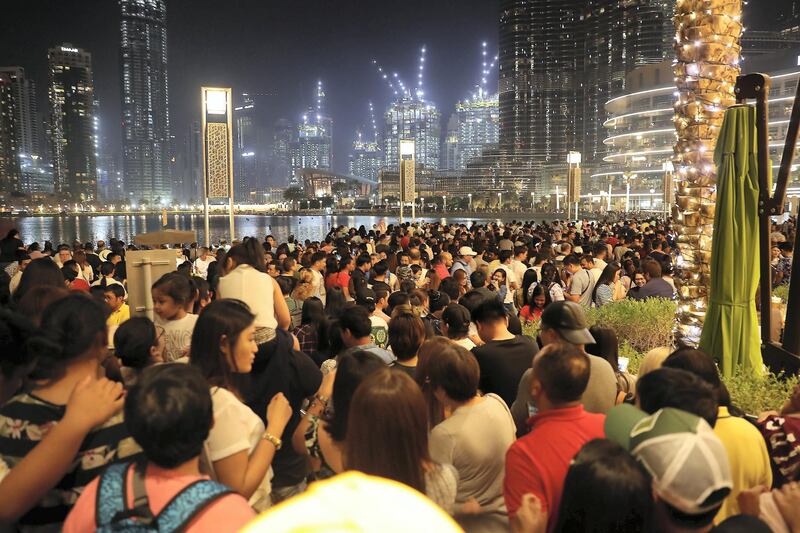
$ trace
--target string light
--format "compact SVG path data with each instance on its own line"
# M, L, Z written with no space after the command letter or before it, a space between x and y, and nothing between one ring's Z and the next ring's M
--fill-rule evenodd
M714 205L716 190L715 186L716 174L713 157L718 129L724 117L724 110L735 102L734 88L739 69L741 50L740 38L744 29L741 24L742 0L677 0L675 6L675 44L676 60L673 64L676 85L674 122L678 139L675 146L675 166L680 177L676 198L678 206L676 225L679 236L678 245L682 260L682 275L676 279L681 298L679 334L689 342L698 340L705 313L710 274L711 235L713 228L713 209L703 208Z

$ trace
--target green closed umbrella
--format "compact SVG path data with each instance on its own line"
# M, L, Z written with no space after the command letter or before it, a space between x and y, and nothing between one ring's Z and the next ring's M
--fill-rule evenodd
M711 274L710 300L700 340L700 348L717 360L725 377L731 376L739 366L760 374L763 370L763 362L761 358L759 328L755 300L760 275L759 260L758 200L759 190L756 144L756 109L749 106L734 106L727 110L719 136L714 156L718 175L717 184L714 229L710 270Z

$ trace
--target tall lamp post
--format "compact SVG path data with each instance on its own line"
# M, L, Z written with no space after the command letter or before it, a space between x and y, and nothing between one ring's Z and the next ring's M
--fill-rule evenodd
M665 218L669 217L671 207L675 200L674 173L674 165L670 160L662 164L662 169L664 172L663 195L663 209Z
M570 219L570 213L574 204L574 219L577 220L578 216L578 204L580 199L581 181L581 172L580 165L582 157L580 152L574 151L570 151L567 156L568 168L568 175L567 208L567 218Z
M630 213L630 193L631 185L632 181L638 177L638 174L627 172L623 173L623 177L625 181L626 187L626 213Z
M468 200L469 210L471 213L472 209L472 193L468 193Z

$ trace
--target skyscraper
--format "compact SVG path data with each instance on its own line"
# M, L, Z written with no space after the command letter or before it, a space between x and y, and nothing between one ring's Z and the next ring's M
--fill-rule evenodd
M331 117L326 114L323 106L325 95L321 81L317 83L316 94L316 106L312 106L303 114L302 119L297 129L297 138L290 146L291 180L296 179L297 171L305 168L314 169L332 169L332 139L333 121Z
M18 154L17 116L15 103L13 82L8 73L0 72L0 192L9 193L18 191L20 187L20 168Z
M433 103L405 94L395 100L385 114L386 131L384 141L384 150L386 161L386 166L390 169L399 169L399 154L400 140L415 140L416 160L417 164L429 169L434 170L438 168L440 161L440 114Z
M486 95L479 91L470 99L459 102L456 107L456 111L458 123L457 136L458 148L457 169L465 169L470 160L480 156L487 145L496 145L499 140L499 108L497 95Z
M167 60L166 9L165 0L119 0L122 15L120 56L122 93L123 146L123 167L126 189L131 199L135 201L145 200L151 203L169 200L172 196L169 169L169 126Z
M234 163L235 197L237 201L246 202L250 200L250 193L258 187L258 160L257 153L258 148L256 126L256 109L254 101L247 93L241 95L242 100L240 105L234 108Z
M358 132L353 143L353 151L350 155L350 159L348 165L348 172L350 175L367 179L377 181L378 174L384 163L384 155L376 139L369 141L363 139L361 132Z
M96 199L96 162L93 118L94 112L94 93L91 60L91 54L68 43L48 49L49 77L49 86L48 90L50 110L51 145L53 161L53 172L56 191L72 201L92 201Z
M271 184L274 186L284 187L288 184L291 174L291 158L290 149L296 138L296 128L288 119L278 119L275 123L273 129L273 140L271 166Z
M604 103L625 86L625 75L638 66L660 62L671 53L671 40L674 33L671 26L672 2L665 0L502 0L499 29L500 41L499 77L500 147L531 158L537 163L563 164L570 149L584 153L584 161L592 161L604 154L603 139Z

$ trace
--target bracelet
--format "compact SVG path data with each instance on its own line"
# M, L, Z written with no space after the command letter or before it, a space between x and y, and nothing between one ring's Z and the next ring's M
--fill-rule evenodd
M275 447L276 451L280 450L282 446L282 442L280 438L276 437L268 432L266 430L262 436L262 439L270 442Z
M315 394L313 398L314 398L314 400L318 401L324 406L322 407L327 407L328 403L329 403L329 399L321 395L317 394Z

